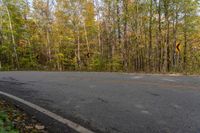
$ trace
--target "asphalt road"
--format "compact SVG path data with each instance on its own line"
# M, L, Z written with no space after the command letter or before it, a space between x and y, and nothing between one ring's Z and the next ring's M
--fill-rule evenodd
M45 108L59 115L69 119L91 129L93 129L107 133L200 133L200 76L177 76L155 75L131 74L109 73L63 72L0 72L0 91L6 92L21 98Z

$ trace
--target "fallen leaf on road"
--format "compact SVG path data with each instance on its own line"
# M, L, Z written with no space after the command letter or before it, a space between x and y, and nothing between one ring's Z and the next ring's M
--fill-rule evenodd
M26 129L33 129L33 126L25 126Z
M45 127L42 125L35 125L35 128L39 130L44 130Z

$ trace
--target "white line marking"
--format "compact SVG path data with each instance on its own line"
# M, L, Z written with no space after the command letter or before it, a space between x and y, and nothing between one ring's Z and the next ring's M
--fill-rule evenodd
M13 95L0 91L0 94L10 98L26 105L46 115L66 125L71 128L80 133L93 133L95 132L91 131L90 130L85 128L80 125L73 122L58 115L39 106L24 100Z

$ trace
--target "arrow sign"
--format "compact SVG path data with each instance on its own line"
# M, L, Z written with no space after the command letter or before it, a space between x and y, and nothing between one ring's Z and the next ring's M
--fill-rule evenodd
M177 51L180 52L180 44L179 42L176 46Z

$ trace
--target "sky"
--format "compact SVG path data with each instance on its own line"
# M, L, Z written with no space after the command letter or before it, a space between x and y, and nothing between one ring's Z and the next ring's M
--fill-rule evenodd
M33 1L33 0L28 0L30 4L31 6ZM200 6L199 8L198 14L200 17Z

